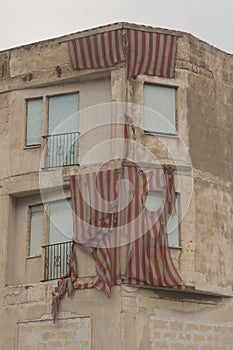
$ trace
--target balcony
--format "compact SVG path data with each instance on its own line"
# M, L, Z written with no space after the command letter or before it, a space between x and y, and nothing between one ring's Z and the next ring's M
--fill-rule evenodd
M59 167L70 166L78 164L78 140L80 133L78 132L70 132L68 133L56 134L43 136L45 143L45 153L44 168L47 169Z
M69 241L65 242L59 243L43 246L44 252L44 281L48 281L58 279L64 276L67 276L69 272L69 266L68 266L71 250L72 245L72 241Z

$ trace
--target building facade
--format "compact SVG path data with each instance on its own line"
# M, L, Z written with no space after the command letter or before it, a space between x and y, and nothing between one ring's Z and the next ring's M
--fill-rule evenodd
M233 303L232 299L233 273L233 242L232 157L233 57L186 33L124 23L119 23L0 52L0 68L1 163L0 172L1 238L0 271L1 349L17 350L76 349L175 349L182 350L233 349ZM171 163L175 170L176 211L168 229L168 248L174 265L184 284L184 289L166 288L162 286L123 284L113 286L110 297L95 288L74 291L71 297L63 296L55 324L51 314L52 293L57 291L57 280L68 273L66 257L70 255L73 235L70 176L123 167L122 160L143 168ZM79 282L88 284L96 275L95 260L76 246ZM126 275L128 241L124 242L124 231L120 249L120 267L122 276ZM147 194L146 202L149 210L159 205L159 191ZM125 125L129 126L127 135Z

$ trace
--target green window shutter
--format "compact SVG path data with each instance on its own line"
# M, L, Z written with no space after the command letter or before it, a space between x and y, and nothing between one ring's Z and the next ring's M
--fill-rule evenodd
M179 201L179 197L180 196L176 195L176 213L172 216L170 218L168 222L167 228L168 240L169 247L179 247L179 207L178 203ZM163 193L160 191L150 191L147 196L145 205L148 211L157 211L161 206L163 202Z
M30 207L30 244L29 255L32 256L40 255L42 251L41 244L42 246L43 228L43 222L44 212L43 205L36 205Z
M73 236L73 221L71 203L71 199L67 200L58 201L50 203L49 212L50 217L49 236L49 244L52 244L64 242L72 240Z
M73 93L71 94L61 95L49 97L49 135L56 134L72 132L78 132L78 93Z
M172 134L176 133L176 88L171 87L167 87L155 85L145 84L144 87L144 129L148 131Z
M27 126L26 145L29 146L41 144L42 121L43 109L43 101L42 97L37 99L27 100Z

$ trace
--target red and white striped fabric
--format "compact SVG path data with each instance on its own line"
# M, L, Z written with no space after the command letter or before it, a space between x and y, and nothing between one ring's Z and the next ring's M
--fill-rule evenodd
M166 230L167 223L175 208L175 191L173 170L169 167L143 171L137 167L125 166L118 169L76 175L71 177L71 187L74 223L74 240L85 252L92 255L96 263L96 277L93 282L85 283L78 283L78 275L75 250L73 245L69 263L69 276L60 280L58 287L58 294L53 294L52 310L54 321L57 317L60 301L67 291L69 296L76 289L98 288L110 296L111 286L123 283L130 284L182 288L182 281L173 264L169 251ZM120 245L119 233L123 231L128 237L129 246L128 250L126 279L121 277L119 249ZM150 212L146 209L145 202L146 196L149 191L162 191L164 200L160 208L154 212ZM119 184L118 180L124 180Z
M135 76L142 74L157 76L168 78L174 78L176 50L176 37L173 35L150 32L128 29L127 32L127 41L128 45L127 56L128 74L128 78L131 79Z
M135 191L135 195L134 200L131 205L131 211L130 218L134 217L138 217L140 210L142 214L139 226L133 222L128 225L129 235L132 236L128 251L127 266L127 275L124 283L132 284L157 286L164 287L171 287L182 288L182 281L173 264L169 250L166 229L167 221L174 211L175 205L175 197L174 178L172 169L167 169L155 169L145 173L147 180L143 179L143 192ZM160 209L156 212L149 212L144 205L143 209L142 197L149 191L155 190L159 190L164 192L164 200ZM138 168L130 169L130 180L137 189L137 183L140 179L141 175L137 174Z
M117 192L117 184L119 176L119 169L112 169L114 170L101 171L97 173L80 174L71 178L71 186L74 220L74 238L77 244L85 251L93 256L96 261L96 271L97 275L96 279L90 287L94 287L100 289L110 296L111 285L117 284L121 282L119 260L118 256L119 252L117 248L118 245L116 232L117 230L117 213L118 209Z
M122 43L122 31L120 30L106 32L71 40L68 43L71 61L74 69L85 69L105 68L110 67L117 63L124 61L125 58L124 55Z
M64 296L67 292L69 297L70 297L72 293L76 288L75 284L77 280L78 275L75 248L75 244L72 244L69 261L68 260L69 271L68 276L65 276L60 279L58 283L58 290L57 294L53 293L52 308L52 313L54 323L56 321L60 305L60 301Z
M174 77L177 40L176 36L171 34L166 34L143 30L128 29L122 28L123 29L111 30L105 32L82 37L68 41L68 46L72 65L74 69L86 69L107 68L121 62L126 61L127 65L127 75L129 80L135 76L142 74L172 78Z
M167 222L175 207L174 171L170 168L151 169L144 172L136 167L124 166L121 170L115 169L89 174L82 174L72 177L72 189L73 207L75 215L74 223L75 231L75 241L88 253L92 255L96 247L96 264L97 278L93 286L104 291L109 295L111 290L111 285L121 283L119 255L117 229L123 226L129 242L127 273L127 277L124 283L147 284L166 287L180 287L182 282L174 266L169 252L166 229ZM149 212L145 206L145 198L148 191L157 191L163 191L163 204L157 212ZM121 191L128 199L128 205L122 210L122 204L117 196L117 184L118 180L125 180Z

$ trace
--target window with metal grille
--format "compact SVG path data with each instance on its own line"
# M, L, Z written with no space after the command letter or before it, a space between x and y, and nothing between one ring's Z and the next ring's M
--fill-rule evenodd
M50 280L60 278L68 273L68 264L69 258L71 251L71 242L73 234L73 225L71 203L71 200L63 200L49 203L49 235L48 240L49 244L44 247L45 251L45 259L44 280Z
M78 127L78 93L72 93L70 94L52 96L48 98L48 134L46 137L46 162L45 167L50 168L64 166L74 165L78 163L78 134L79 136Z
M143 89L144 93L144 130L156 133L175 134L176 132L176 88L164 86L148 84L145 84Z
M50 219L49 224L49 244L53 244L67 241L72 240L73 232L73 224L71 204L71 200L69 199L67 200L62 200L54 202L49 203L49 215Z
M41 245L42 247L43 232L44 226L48 237L48 243L51 244L59 243L69 241L72 239L73 233L73 225L71 205L71 199L66 199L68 200L63 200L52 202L48 204L49 216L49 225L46 225L45 215L44 208L43 204L30 206L30 235L29 256L33 256L40 255L42 251Z

